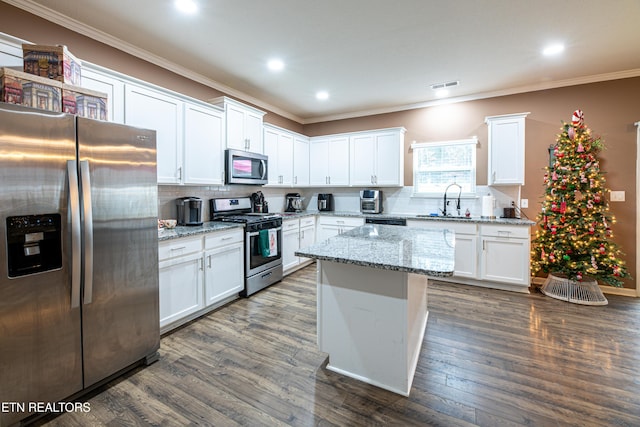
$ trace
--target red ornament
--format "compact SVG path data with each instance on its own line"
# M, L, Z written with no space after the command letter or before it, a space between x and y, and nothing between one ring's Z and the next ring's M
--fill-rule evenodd
M563 201L565 200L561 201L560 208L560 213L564 214L566 212L566 208L567 206L565 201Z
M588 232L589 230L589 234L593 235L595 231L593 227L589 227Z
M551 227L551 232L553 235L557 234L557 228L554 226Z
M594 197L594 201L595 203L599 203L601 202L601 198L600 194L595 194Z
M579 271L576 275L577 280L582 280L582 275Z
M599 248L600 255L601 254L605 254L606 250L605 246L602 243Z

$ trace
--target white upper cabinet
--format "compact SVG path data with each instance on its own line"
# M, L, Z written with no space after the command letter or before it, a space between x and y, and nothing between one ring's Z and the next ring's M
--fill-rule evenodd
M488 126L488 185L524 185L525 139L525 118L529 113L514 114L486 117L485 121Z
M184 164L183 183L193 185L222 185L224 181L224 112L216 107L207 105L198 105L191 103L185 103L184 112Z
M210 103L224 108L226 119L226 148L234 149L259 153L263 153L263 120L264 112L226 97L219 97L209 101Z
M182 183L183 163L183 102L178 98L156 91L131 84L125 84L125 124L155 130L156 130L157 168L158 184L178 184Z
M83 88L102 92L107 94L107 116L109 121L122 124L125 122L124 115L124 95L125 97L124 89L125 85L122 80L112 75L107 71L103 71L94 66L89 67L83 66L81 78Z
M283 129L268 125L264 125L264 154L268 156L268 185L292 186L293 182L294 137L292 133Z
M310 182L310 140L308 137L300 135L294 135L293 148L293 186L309 186Z
M313 137L310 141L310 186L349 186L349 135L337 135L327 137Z
M153 87L146 87L125 83L124 122L129 125L156 130L157 164L158 184L211 185L223 185L224 114L220 108L194 100L190 101Z
M404 186L404 128L398 128L353 134L350 138L350 185L355 186Z

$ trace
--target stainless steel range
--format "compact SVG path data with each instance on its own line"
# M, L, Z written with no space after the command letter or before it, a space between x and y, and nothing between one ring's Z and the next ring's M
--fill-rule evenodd
M278 214L258 213L252 213L252 203L249 197L243 198L228 198L210 199L210 220L215 221L233 222L245 224L245 289L239 294L246 297L281 280L283 276L282 259L282 219Z

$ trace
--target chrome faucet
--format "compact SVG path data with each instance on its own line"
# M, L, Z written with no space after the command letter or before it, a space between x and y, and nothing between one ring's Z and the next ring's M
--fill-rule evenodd
M449 201L447 201L447 193L449 189L453 186L457 186L459 190L459 191L456 203L456 208L458 216L462 215L461 214L461 193L462 187L458 184L454 182L454 183L450 184L445 190L444 195L444 201L443 208L442 212L443 216L447 216L447 208Z

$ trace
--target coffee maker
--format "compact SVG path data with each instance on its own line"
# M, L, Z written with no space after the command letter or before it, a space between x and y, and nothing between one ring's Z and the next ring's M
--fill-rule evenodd
M318 207L318 211L333 211L334 209L334 201L333 194L329 193L319 193L317 197Z
M298 193L288 193L285 197L286 201L286 205L285 212L301 212L303 209L303 203L304 198Z
M203 215L202 204L202 199L195 197L185 197L176 199L177 213L177 224L185 226L197 226L203 224L202 215Z

